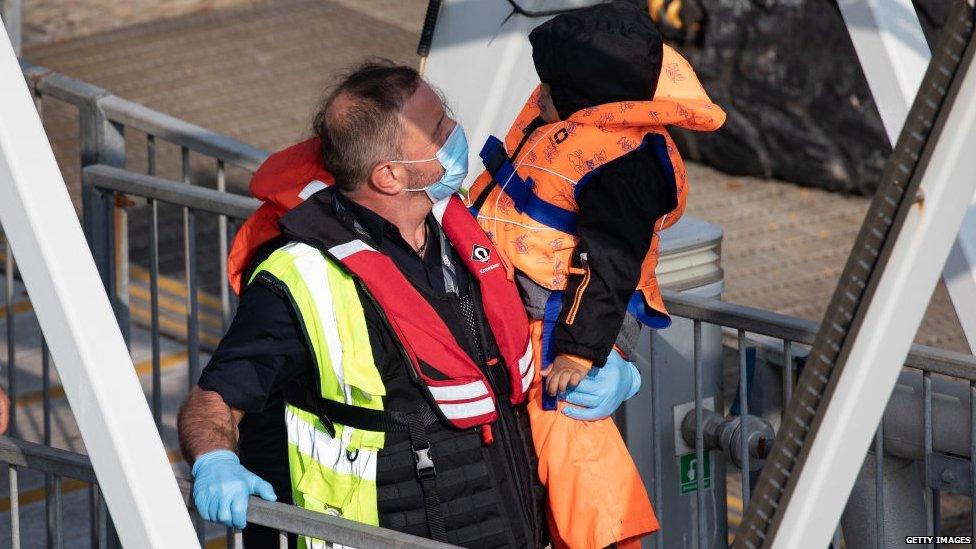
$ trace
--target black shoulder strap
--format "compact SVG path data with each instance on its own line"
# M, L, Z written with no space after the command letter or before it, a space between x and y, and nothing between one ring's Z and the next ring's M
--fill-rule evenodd
M425 401L416 412L410 413L395 411L381 411L328 400L313 394L308 385L294 383L285 388L284 395L287 403L316 416L326 428L331 436L335 435L334 424L346 425L358 429L382 432L408 432L408 415L418 414L423 427L429 426L440 421L436 414Z

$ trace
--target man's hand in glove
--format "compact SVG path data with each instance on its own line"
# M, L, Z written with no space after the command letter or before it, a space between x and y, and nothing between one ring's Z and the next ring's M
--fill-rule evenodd
M567 407L562 412L575 419L593 421L611 416L623 402L637 393L641 384L641 376L635 365L622 357L617 351L613 349L602 367L595 367L574 387L567 390L563 400L575 406Z
M248 500L251 495L257 495L266 500L275 502L276 496L271 485L242 466L236 454L229 450L215 450L202 455L195 461L192 471L194 479L193 492L194 503L201 517L208 521L216 522L242 530L246 524Z

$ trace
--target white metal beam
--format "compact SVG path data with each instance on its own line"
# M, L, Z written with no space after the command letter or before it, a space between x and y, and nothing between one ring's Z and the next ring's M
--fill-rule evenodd
M928 65L931 55L915 10L911 0L839 0L838 4L857 53L863 71L877 106L890 143L893 147L897 140Z
M0 29L0 217L10 246L18 261L23 278L108 505L123 544L127 547L195 547L198 543L162 443L75 212L7 34Z
M922 178L920 187L925 200L914 204L899 233L862 325L823 417L822 422L795 484L795 493L803 496L791 498L771 545L776 548L825 547L829 542L886 405L938 279L939 272L947 257L976 186L976 101L976 68L971 63Z
M20 56L22 52L23 8L23 0L0 0L1 13L4 25L7 29L8 37L17 55Z
M840 0L838 3L891 144L896 143L931 56L915 10L910 0ZM946 263L942 275L971 350L976 352L976 196L974 196Z

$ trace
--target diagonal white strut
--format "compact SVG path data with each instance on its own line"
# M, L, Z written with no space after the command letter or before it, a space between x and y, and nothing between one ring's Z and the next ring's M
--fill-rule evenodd
M838 0L840 9L891 144L896 143L931 57L915 8L910 0ZM945 265L942 275L971 351L976 353L976 195L974 195Z
M186 509L131 360L53 154L6 32L0 25L0 220L18 263L34 309L56 365L120 538L125 547L199 547Z
M913 205L896 237L891 253L834 390L821 418L816 437L808 442L810 450L796 480L794 496L784 510L772 544L776 548L825 547L829 542L851 490L869 445L893 388L960 225L976 189L976 97L976 58L970 58L957 95L921 176L920 195L924 198Z

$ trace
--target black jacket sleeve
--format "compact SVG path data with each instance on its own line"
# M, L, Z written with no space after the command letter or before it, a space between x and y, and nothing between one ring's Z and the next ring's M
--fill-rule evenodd
M628 303L639 281L641 266L650 246L653 228L658 220L677 206L676 188L672 179L665 177L655 155L649 147L642 147L602 166L590 178L578 195L579 213L577 223L580 241L573 253L571 267L560 316L553 335L555 353L577 355L594 361L594 365L603 365L623 324Z
M199 388L218 392L229 406L251 414L264 410L270 397L281 392L286 383L310 372L312 360L297 318L286 296L259 283L252 283L243 293L235 318L198 380Z

